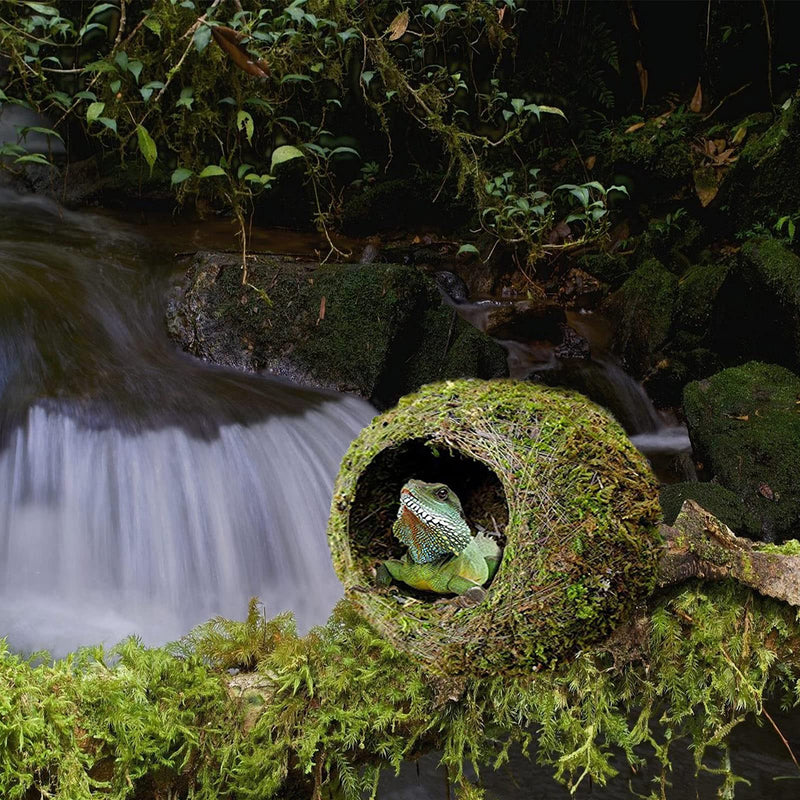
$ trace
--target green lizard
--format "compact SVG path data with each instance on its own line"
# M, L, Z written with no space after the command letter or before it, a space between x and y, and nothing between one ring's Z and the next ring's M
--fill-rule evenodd
M399 514L393 526L394 536L409 549L402 560L388 560L382 563L387 573L381 576L387 584L389 577L417 589L443 594L467 595L474 600L481 600L485 593L481 587L495 575L501 558L501 548L493 539L480 533L474 536L465 520L461 503L455 493L444 484L433 484L411 479L401 489Z

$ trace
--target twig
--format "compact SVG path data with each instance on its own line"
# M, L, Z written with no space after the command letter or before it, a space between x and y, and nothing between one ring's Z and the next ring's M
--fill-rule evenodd
M767 74L770 105L772 108L773 104L772 73L772 38L768 10L766 4L766 0L761 0L761 4L764 16L764 22L766 31L766 35L768 47L768 70Z
M800 764L795 756L789 743L769 713L762 707L761 711L771 724L779 736L790 755L791 758L796 767L800 770Z
M752 85L752 81L743 85L734 91L725 96L707 115L702 118L703 123L710 118L720 109L725 102L748 88Z

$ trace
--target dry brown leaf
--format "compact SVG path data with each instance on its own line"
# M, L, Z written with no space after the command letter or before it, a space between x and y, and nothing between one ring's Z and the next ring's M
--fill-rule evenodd
M497 9L497 10L499 21L502 24L505 14L506 10L506 6L503 6Z
M747 131L744 125L738 128L733 137L732 142L735 145L739 145L744 139L746 135Z
M245 38L242 33L227 27L218 25L211 29L212 35L217 44L227 53L236 66L252 76L266 79L269 73L269 65L263 60L254 61L241 42Z
M721 175L719 171L710 166L704 166L695 170L693 174L696 192L702 206L705 207L709 205L717 195L721 180Z
M702 93L701 82L699 78L696 89L689 106L690 110L695 113L701 112L703 99Z
M642 98L641 105L643 109L648 87L648 72L641 60L636 60L636 68L638 73Z
M408 10L402 10L393 20L390 24L387 30L390 32L389 41L395 41L401 38L405 33L408 27L409 21L409 14Z
M776 494L769 485L765 483L761 483L758 488L758 492L766 499L770 501L776 501L778 498Z
M628 127L625 131L626 134L634 132L644 127L646 123L644 122L638 122Z
M715 148L718 153L725 149L727 144L725 139L715 139L714 142Z
M587 157L585 161L585 165L588 170L592 170L595 165L597 156L592 155Z
M318 317L317 324L325 318L326 308L326 297L322 295L320 302L319 312Z

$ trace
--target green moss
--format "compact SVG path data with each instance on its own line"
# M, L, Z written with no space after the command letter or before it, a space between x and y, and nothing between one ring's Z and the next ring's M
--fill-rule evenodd
M335 487L329 531L335 566L351 600L391 641L428 662L435 671L472 675L523 674L565 658L608 632L652 586L657 542L653 527L659 513L653 478L642 456L632 447L613 418L580 396L526 383L459 381L427 386L375 420L350 447ZM424 602L408 606L375 585L371 574L375 565L393 545L386 515L395 510L400 487L409 477L405 460L386 461L388 454L399 453L416 441L440 451L450 451L488 471L501 484L507 510L506 543L503 561L485 602L467 610ZM444 461L438 470L434 463L424 478L451 481L452 462ZM492 526L492 515L475 502L469 519ZM422 458L415 459L413 469L422 470ZM462 498L467 506L473 502L468 492ZM581 540L580 554L572 545Z
M285 620L216 621L196 631L172 651L146 648L132 639L109 654L90 649L57 662L34 666L0 648L0 707L4 742L0 754L0 793L11 800L43 795L59 800L84 800L101 795L113 798L193 797L202 800L328 796L351 800L375 795L381 770L394 768L426 751L437 750L454 786L465 793L474 788L464 773L468 764L480 771L502 765L512 747L527 749L535 730L537 759L571 788L588 779L602 785L613 779L620 760L660 781L666 780L676 747L692 749L698 765L715 766L716 751L744 718L761 716L764 701L772 697L796 708L796 673L787 662L797 650L800 634L795 609L730 583L708 586L686 585L654 601L640 623L554 669L512 678L502 673L472 680L436 678L424 664L392 648L345 602L339 604L326 625L299 639ZM591 590L578 580L565 587L575 614L591 612ZM235 653L257 654L257 669L232 676L223 670ZM647 744L658 748L661 758L645 760L640 753Z
M300 375L342 390L356 392L385 407L426 382L443 378L472 376L491 377L507 375L504 350L484 334L466 324L443 302L434 282L415 266L382 264L338 264L324 266L265 258L249 265L248 286L241 286L241 267L235 260L215 255L198 256L187 275L184 296L170 314L170 330L189 351L213 361L258 370L273 368L280 370L287 364Z
M606 302L605 311L615 321L614 347L622 355L630 369L637 375L642 375L655 360L660 348L664 345L671 330L674 310L678 293L678 280L658 260L650 259L642 264Z
M719 200L737 224L744 228L759 223L771 228L781 215L796 213L800 207L800 186L796 180L795 165L800 158L800 102L795 98L786 111L760 136L751 135L735 165L726 178L720 191Z
M707 380L689 384L684 391L684 408L696 456L721 485L734 494L742 505L744 532L764 538L784 537L800 522L800 474L797 469L800 458L800 378L782 367L752 362L743 366L724 370Z
M606 253L597 253L583 256L578 259L578 266L584 271L615 288L622 284L631 274L635 268L628 257Z
M707 334L710 329L716 296L729 271L729 264L705 264L691 267L681 278L678 285L678 294L676 312L676 325L679 329L697 334Z
M672 526L685 500L693 500L723 522L735 532L740 532L751 526L746 525L747 514L738 496L733 492L714 482L685 482L663 486L660 491L660 499L666 524Z

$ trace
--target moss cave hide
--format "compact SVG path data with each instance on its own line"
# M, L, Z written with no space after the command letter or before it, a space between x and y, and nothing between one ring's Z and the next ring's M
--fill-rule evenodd
M378 417L355 439L344 459L336 482L328 531L334 565L352 603L395 646L429 663L436 672L458 675L527 674L563 660L604 637L653 589L660 542L656 527L660 514L656 483L645 460L609 414L578 394L520 382L464 380L427 385ZM380 560L403 552L391 533L402 484L410 478L448 483L459 495L470 523L501 532L505 548L501 565L481 604L464 607L454 601L412 592L400 586L378 587L374 570Z

